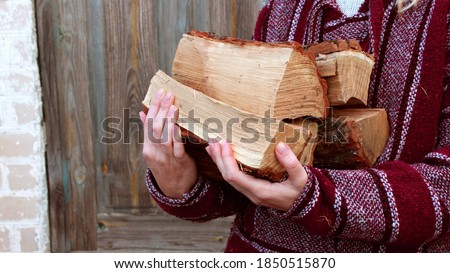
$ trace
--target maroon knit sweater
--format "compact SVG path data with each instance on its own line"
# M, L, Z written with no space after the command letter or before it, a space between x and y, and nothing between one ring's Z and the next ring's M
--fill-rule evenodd
M390 138L385 149L374 168L362 170L332 170L307 168L309 178L306 187L287 213L255 205L225 182L208 180L201 177L193 190L182 199L170 199L163 195L149 173L147 181L149 190L162 209L175 216L192 221L202 221L237 214L225 252L450 252L450 92L447 87L450 82L450 30L449 0L421 0L417 8L409 10L400 19L394 0L365 1L358 14L345 18L334 0L270 0L261 12L256 27L254 39L269 42L293 40L306 44L325 40L357 38L365 50L375 55L376 61L371 81L369 100L369 106L385 108L388 112L391 128Z

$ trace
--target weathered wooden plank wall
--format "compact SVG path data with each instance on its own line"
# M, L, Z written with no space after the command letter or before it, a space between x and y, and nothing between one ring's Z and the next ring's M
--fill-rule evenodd
M251 38L255 21L263 1L257 0L88 0L81 1L61 0L35 0L42 85L47 138L47 151L52 250L57 252L90 250L123 251L138 251L134 245L138 240L146 251L159 250L183 251L173 234L165 233L161 226L169 222L175 225L180 241L185 237L184 230L194 239L191 246L185 249L204 251L222 251L229 228L230 220L226 219L203 225L194 225L165 216L149 198L144 181L145 164L142 158L142 132L138 116L142 100L154 73L159 69L169 72L178 42L182 34L193 29L246 38ZM147 224L150 230L161 230L161 236L142 236ZM210 238L225 238L217 241ZM199 236L194 236L191 232L197 232Z
M139 143L140 136L138 112L142 109L141 102L153 73L158 68L157 55L157 48L154 42L158 39L156 29L156 1L137 0L127 1L114 0L110 1L103 1L103 11L97 11L104 16L104 41L106 93L104 97L97 98L105 101L104 118L112 117L121 119L119 126L122 131L120 140L116 143L109 145L102 145L101 159L103 179L99 178L98 190L99 204L100 211L117 208L144 208L150 206L150 201L144 182L145 165L141 155L142 147Z
M93 126L91 107L90 88L89 49L86 42L88 38L87 18L79 14L87 15L87 1L65 1L58 4L53 1L37 1L36 6L39 23L39 38L41 77L43 88L43 99L46 123L48 176L51 229L51 241L52 249L82 249L91 250L96 249L96 228L92 223L96 221L95 196L96 191L95 174L94 146L97 141L92 138Z
M146 208L150 205L148 195L142 180L144 171L140 152L141 148L136 141L139 137L138 122L138 112L141 107L141 101L146 91L151 78L158 68L169 73L178 43L183 33L195 29L215 32L221 35L233 35L232 25L239 25L240 33L250 38L260 2L255 0L238 1L234 0L213 1L209 0L172 0L156 1L134 0L128 1L114 0L104 2L103 11L97 10L96 14L104 14L104 21L105 53L106 85L107 95L103 97L106 104L106 117L123 117L122 123L118 126L123 129L124 145L112 145L104 147L104 155L101 160L104 179L100 180L99 187L103 192L106 207L121 208ZM254 15L246 17L242 16L242 23L230 23L236 10L242 10ZM127 180L132 181L128 185L122 182ZM238 6L233 12L233 2Z

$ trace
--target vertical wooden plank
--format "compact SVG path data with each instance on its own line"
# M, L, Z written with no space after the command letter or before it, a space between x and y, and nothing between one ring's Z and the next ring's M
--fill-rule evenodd
M189 4L189 10L188 15L187 19L186 26L187 31L194 29L205 29L210 23L210 18L209 13L207 13L211 1L205 0L191 0ZM192 18L196 18L193 21Z
M159 68L167 73L171 73L172 64L179 41L183 34L195 29L208 32L213 32L219 35L226 36L230 36L232 31L231 25L232 13L232 4L234 0L223 0L219 1L203 0L157 0L158 36L158 52Z
M61 59L60 72L62 77L59 82L59 92L64 92L65 98L58 103L62 106L60 113L66 111L65 120L59 125L62 129L66 150L63 156L63 164L67 166L67 176L63 176L70 189L69 215L66 229L70 230L70 250L96 250L96 222L95 191L96 187L95 178L95 164L93 152L93 140L91 134L93 128L90 107L90 95L89 74L87 41L88 37L87 30L87 7L85 1L71 1L67 0L61 2L60 11L60 38L61 44L60 53Z
M59 69L61 75L58 82L59 92L65 94L59 102L61 106L59 114L65 118L60 125L66 151L63 155L63 174L64 184L68 185L70 193L68 206L69 206L66 230L70 230L70 250L96 250L96 224L95 191L96 187L95 180L95 165L93 151L93 141L91 136L92 126L90 103L89 67L87 62L88 58L87 39L87 7L83 1L78 2L66 0L61 2L59 9L60 13L60 63ZM79 106L83 107L81 112Z
M157 39L158 43L158 59L159 68L167 73L171 73L171 68L178 42L182 36L189 28L189 20L192 12L190 0L157 0L157 23L158 35Z
M257 20L258 16L263 4L261 0L236 0L236 37L246 39L252 39L255 25Z
M39 35L40 63L43 76L43 88L45 119L48 137L56 142L48 142L49 184L51 199L50 204L52 229L52 246L54 251L92 250L96 249L96 234L95 179L95 165L93 152L92 127L89 92L89 76L87 41L87 11L86 2L78 1L50 1L40 0L37 4L38 9L37 16ZM64 209L55 207L63 204ZM64 243L59 242L54 239L62 239ZM48 30L52 30L52 35L48 34ZM62 217L63 221L53 217ZM51 56L46 58L47 53Z
M103 186L101 182L103 178L102 158L104 150L104 146L101 142L104 134L102 130L102 123L105 118L105 100L107 95L105 63L105 49L103 5L103 0L90 0L88 3L88 22L89 20L88 29L88 62L90 70L90 77L89 81L91 86L90 99L91 97L91 109L93 116L93 126L92 137L95 141L94 146L95 165L96 171L95 176L97 184L96 194L97 204L96 204L98 213L104 211L105 203L103 199L103 194L104 190L100 191L99 187Z
M138 112L142 111L142 101L150 84L151 79L158 70L157 45L157 31L155 1L139 0L137 8L137 57L138 65L136 73L137 81L137 91L132 99L133 103L131 110L131 115L139 125L135 123L131 128L131 139L139 140L137 143L131 144L130 159L136 172L133 176L138 186L137 189L139 197L139 206L146 208L153 208L157 206L149 194L145 182L145 176L147 167L142 155L143 129L139 130L140 121Z
M47 124L61 124L58 106L59 96L57 85L58 72L57 67L57 42L59 38L57 26L59 25L57 8L54 1L49 0L36 0L36 12L39 54L40 74L42 87L44 111L45 120ZM65 226L66 212L66 205L65 190L62 181L62 162L60 150L61 150L61 141L58 126L46 126L46 138L47 142L46 151L46 155L48 179L49 203L50 233L51 252L63 252L67 251L65 244L66 240Z
M147 90L151 78L156 71L157 64L156 45L157 37L155 21L155 1L134 0L128 1L113 0L115 1L104 0L104 22L106 82L107 91L103 99L106 103L104 117L116 119L116 124L120 130L120 138L114 143L102 143L103 147L101 163L102 179L98 188L105 204L104 208L119 209L144 209L152 206L145 184L145 165L142 155L142 147L140 143L143 137L138 113L142 108L141 102Z
M205 31L210 31L215 33L221 36L232 36L232 28L233 6L233 0L224 0L222 1L209 1L209 8L208 12L210 17L210 22L209 29Z

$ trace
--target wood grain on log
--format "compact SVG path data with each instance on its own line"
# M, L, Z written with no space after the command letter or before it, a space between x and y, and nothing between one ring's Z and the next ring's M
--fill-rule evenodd
M336 75L324 78L327 80L328 88L328 96L331 106L336 106L348 104L360 104L367 105L368 93L371 75L374 63L374 61L365 54L353 50L343 51L327 55L327 59L336 59Z
M200 139L193 134L182 128L182 135L186 143L185 148L187 152L192 156L197 164L198 169L201 174L213 180L224 180L219 170L214 162L205 150L208 144L207 142ZM292 127L300 132L306 130L311 137L308 140L305 147L298 157L300 163L307 166L312 166L314 159L314 151L317 144L318 125L316 122L305 119L297 119L290 123ZM246 165L241 165L243 171L251 175L266 178L272 181L279 181L285 173L281 172L269 176L260 174L259 172L245 166Z
M374 57L364 52L363 52L357 41L353 40L345 41L341 39L336 41L327 41L307 47L307 51L316 55L317 66L322 77L327 80L328 90L328 98L331 106L336 106L354 104L358 104L367 105L368 91L372 71L374 64Z
M322 117L326 116L326 108L328 104L324 84L318 74L314 56L304 52L303 47L296 42L272 44L226 37L221 39L202 32L194 31L184 35L178 46L172 69L174 79L215 99L258 116L265 116L267 111L271 117L281 119L288 118L292 119L307 116Z
M339 39L337 40L329 41L325 41L320 43L316 43L309 45L304 46L304 49L308 52L313 54L316 56L320 54L327 54L353 49L353 50L362 51L362 49L360 45L357 40L353 39L347 40L343 40Z

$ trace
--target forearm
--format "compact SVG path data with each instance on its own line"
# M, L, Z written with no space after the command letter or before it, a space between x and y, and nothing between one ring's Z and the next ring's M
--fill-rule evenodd
M157 183L149 170L147 170L147 186L150 193L159 206L166 212L182 219L199 222L205 222L216 218L229 216L234 214L242 196L225 182L219 181L213 181L201 176L191 192L184 194L183 198L179 199L166 197L159 188Z

